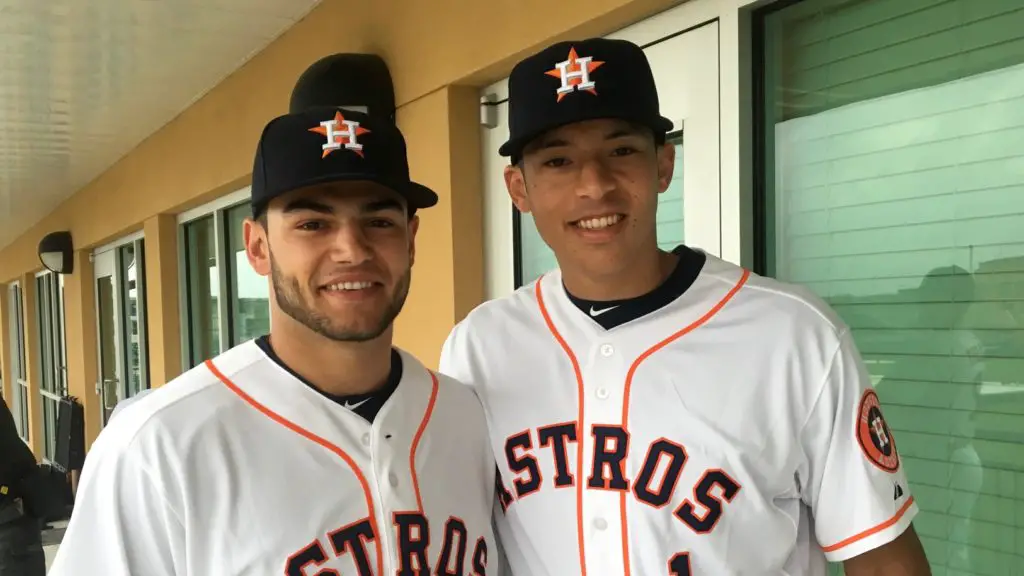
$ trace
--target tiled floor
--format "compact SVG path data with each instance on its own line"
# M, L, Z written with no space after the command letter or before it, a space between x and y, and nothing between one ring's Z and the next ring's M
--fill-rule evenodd
M67 525L67 521L59 521L50 524L50 528L44 531L42 535L47 569L49 569L55 556Z

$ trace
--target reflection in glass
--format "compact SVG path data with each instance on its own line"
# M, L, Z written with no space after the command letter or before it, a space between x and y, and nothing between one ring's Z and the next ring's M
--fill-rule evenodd
M185 224L186 264L186 282L188 293L188 333L190 340L190 368L220 353L219 308L219 284L214 220L212 216L207 216Z
M870 0L848 4L806 0L767 15L764 33L764 154L768 274L805 285L827 300L851 327L883 405L919 508L915 524L935 574L1010 574L1024 566L1024 448L1024 147L1024 27L1012 25L1020 3L924 0L908 12L906 0ZM942 37L958 39L937 51L930 48Z
M140 241L119 247L118 262L120 267L121 291L121 308L122 327L121 343L125 353L125 363L126 397L131 397L149 386L149 378L145 355L147 354L144 320L145 293L144 241Z
M247 258L243 235L243 225L245 218L252 214L249 204L243 204L227 210L227 224L229 264L231 294L230 305L230 317L232 321L232 332L231 345L235 345L267 333L270 329L269 306L269 279L259 275L252 268Z

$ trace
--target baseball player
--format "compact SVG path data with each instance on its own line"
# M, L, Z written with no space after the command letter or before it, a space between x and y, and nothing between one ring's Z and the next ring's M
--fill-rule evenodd
M256 153L252 185L253 218L243 226L248 258L255 271L271 279L271 328L269 336L248 341L201 364L139 400L111 421L88 454L74 512L50 575L60 576L105 575L161 576L202 575L369 576L431 574L493 575L495 542L490 528L495 499L494 458L488 447L482 406L469 388L431 371L392 343L392 322L402 307L409 289L418 219L414 211L435 205L437 194L409 179L403 136L390 123L339 109L315 109L276 118L265 127Z
M500 538L515 575L825 575L827 561L844 563L847 574L928 574L929 568L910 522L917 511L896 446L848 327L824 303L802 289L759 276L698 249L680 246L671 252L659 251L656 235L656 202L671 182L675 148L665 140L673 122L661 116L652 72L641 48L625 41L595 39L554 44L517 64L509 78L509 139L499 151L512 159L504 174L508 191L518 209L533 216L540 235L552 249L560 267L512 294L479 306L454 328L444 346L441 370L475 387L483 402L499 470Z

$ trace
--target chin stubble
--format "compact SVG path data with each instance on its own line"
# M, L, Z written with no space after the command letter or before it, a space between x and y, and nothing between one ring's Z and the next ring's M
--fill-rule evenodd
M382 335L391 325L402 309L406 300L411 282L411 268L406 270L396 285L394 294L388 306L384 311L379 321L370 329L362 331L343 327L335 327L328 316L316 311L312 303L305 298L297 279L282 274L271 253L271 275L277 304L284 313L309 329L329 339L340 342L363 342L372 340Z

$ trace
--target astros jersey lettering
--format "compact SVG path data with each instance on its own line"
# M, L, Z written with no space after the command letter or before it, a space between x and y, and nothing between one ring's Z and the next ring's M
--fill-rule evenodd
M494 506L494 459L488 447L481 405L467 387L432 372L402 350L402 380L371 423L318 393L266 356L254 342L247 342L197 367L123 411L98 438L87 460L75 512L51 574L181 575L388 576L426 574L496 575L491 517Z
M825 575L826 559L839 562L890 541L906 529L917 511L895 444L849 330L829 308L805 290L757 276L709 254L691 286L662 308L607 330L577 306L568 298L557 270L507 297L482 304L453 329L444 347L441 370L475 387L486 410L492 447L498 463L502 516L496 520L503 546L514 574L612 576L771 574Z

